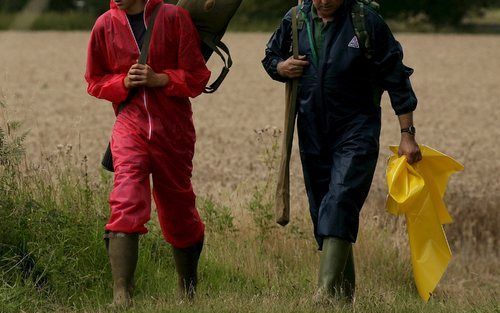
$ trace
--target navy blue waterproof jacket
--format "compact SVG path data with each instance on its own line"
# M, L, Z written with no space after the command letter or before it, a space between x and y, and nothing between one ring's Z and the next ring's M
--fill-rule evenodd
M323 43L323 53L317 53L324 56L317 65L313 63L311 45L308 37L306 23L299 29L299 55L305 55L310 63L299 82L298 101L298 131L301 153L319 154L335 145L335 141L345 133L360 125L365 125L368 133L372 127L373 144L367 144L366 149L378 149L378 136L380 129L380 98L383 91L388 91L393 109L397 115L412 112L416 108L417 100L411 86L409 78L414 71L402 64L403 54L401 45L396 41L389 28L379 14L369 8L366 8L365 24L374 50L370 61L365 55L364 47L352 44L355 33L353 22L350 13L354 0L345 0L343 6L337 11ZM287 78L281 77L277 72L277 64L291 56L292 26L291 28L291 9L286 15L268 43L262 63L266 71L274 80L286 82ZM301 9L306 15L311 27L315 27L310 13L312 5L309 0Z

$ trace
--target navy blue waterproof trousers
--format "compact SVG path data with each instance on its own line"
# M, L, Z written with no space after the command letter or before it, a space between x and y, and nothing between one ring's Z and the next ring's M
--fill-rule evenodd
M301 158L304 178L310 209L310 213L314 227L314 234L320 248L322 247L322 237L337 237L354 243L357 238L360 211L368 194L372 181L378 157L379 146L378 141L380 130L380 122L375 118L354 127L336 138L330 147L319 154L301 153Z

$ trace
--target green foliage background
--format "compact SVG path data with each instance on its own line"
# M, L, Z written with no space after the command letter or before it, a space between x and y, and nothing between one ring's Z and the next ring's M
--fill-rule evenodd
M442 0L438 1L432 0L380 0L382 14L387 17L396 17L405 18L421 14L428 18L431 23L437 26L450 25L458 25L466 15L471 14L478 13L480 9L500 4L500 1L496 0L477 0L473 1L467 0Z
M500 7L500 0L438 0L377 0L381 5L382 15L386 18L404 20L413 17L417 17L437 27L450 26L458 26L465 16L480 13L482 9L490 7ZM298 2L295 0L244 0L235 20L235 24L246 24L250 23L255 26L264 25L275 25L288 9ZM46 11L53 12L81 12L85 18L89 19L89 23L79 23L71 28L90 28L94 19L109 8L109 0L50 0ZM0 13L11 13L19 11L25 6L28 0L0 0ZM163 0L169 3L175 3L177 0ZM54 21L54 28L58 29L56 23Z

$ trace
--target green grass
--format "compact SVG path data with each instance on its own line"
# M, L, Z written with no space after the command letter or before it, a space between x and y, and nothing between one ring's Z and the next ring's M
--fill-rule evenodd
M106 307L111 298L111 279L102 236L108 212L107 198L111 185L111 176L103 171L100 177L88 177L86 158L79 158L73 154L71 147L62 147L57 154L46 156L44 164L30 165L23 157L22 138L16 137L14 131L18 124L12 123L9 132L0 132L0 312L113 312ZM193 304L180 303L176 293L176 275L169 246L164 242L155 215L149 225L150 233L140 239L140 253L136 279L135 305L129 312L352 312L348 306L314 307L310 300L315 287L318 256L308 220L294 220L292 227L283 228L271 227L269 210L271 201L269 183L257 183L247 209L246 216L237 216L231 209L208 196L199 198L198 206L207 225L206 245L200 263L200 282L197 302ZM414 286L408 257L392 241L393 234L368 223L363 227L355 252L357 263L357 312L499 312L494 290L469 289L463 288L452 294L440 291L427 305L421 301ZM269 149L268 161L274 160L273 149Z

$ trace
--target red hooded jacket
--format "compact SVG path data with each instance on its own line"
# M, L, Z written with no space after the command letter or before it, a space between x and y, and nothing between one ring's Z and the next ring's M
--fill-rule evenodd
M210 74L199 48L200 40L188 12L181 8L173 5L164 4L158 13L153 30L147 64L157 73L164 73L168 75L169 81L165 87L157 88L144 88L134 97L129 105L138 105L145 111L149 119L149 139L154 129L153 119L166 117L170 122L181 128L183 123L192 123L190 103L188 97L195 97L202 93L208 81ZM140 52L125 12L119 9L115 3L111 0L110 5L111 9L98 18L92 31L88 49L87 69L85 76L88 83L88 92L95 97L112 102L116 113L119 104L126 99L129 91L124 85L124 80L131 66L137 62ZM147 0L144 13L146 28L154 7L164 1L160 0Z

